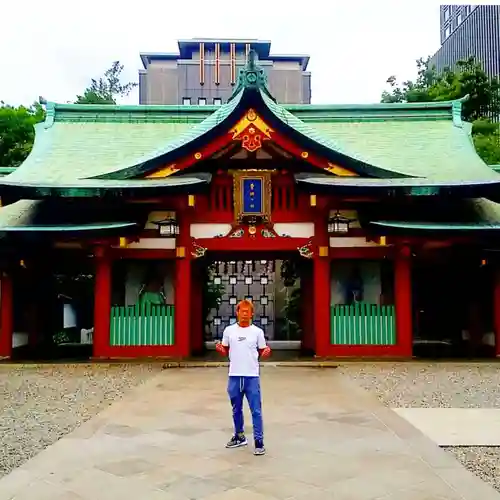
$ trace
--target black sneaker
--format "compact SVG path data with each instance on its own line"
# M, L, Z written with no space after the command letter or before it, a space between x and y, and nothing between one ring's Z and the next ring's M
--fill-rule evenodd
M235 448L245 446L249 443L248 442L244 434L235 434L231 439L226 445L226 448Z
M266 451L262 440L255 440L255 444L254 455L258 455L257 456L261 455L265 455Z

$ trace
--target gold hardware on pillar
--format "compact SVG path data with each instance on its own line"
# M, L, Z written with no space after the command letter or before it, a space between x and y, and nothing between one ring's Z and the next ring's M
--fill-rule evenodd
M379 243L381 246L385 246L387 244L386 237L387 236L381 236L380 239Z
M328 257L329 253L329 247L327 246L319 246L318 251L319 256L322 257Z
M189 196L188 194L188 206L190 207L194 207L195 205L195 195L190 194Z
M176 247L176 257L179 258L185 258L186 254L186 248L184 247Z
M124 248L128 246L128 239L125 237L120 237L119 240L119 244L120 248Z
M311 194L313 195L310 195L310 206L315 207L317 204L317 198L315 194Z

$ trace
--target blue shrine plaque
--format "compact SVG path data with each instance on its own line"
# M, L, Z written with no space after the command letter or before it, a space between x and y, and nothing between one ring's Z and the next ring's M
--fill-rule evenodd
M244 178L242 181L242 212L246 214L263 214L263 183L261 178Z
M259 172L238 171L233 173L234 197L234 204L235 220L240 221L246 218L258 218L269 221L271 214L271 197L272 189L270 172L257 171Z

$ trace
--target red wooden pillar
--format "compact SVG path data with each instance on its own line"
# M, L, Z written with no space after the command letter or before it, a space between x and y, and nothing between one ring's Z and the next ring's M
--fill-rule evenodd
M12 277L4 272L1 277L0 285L1 289L0 304L0 316L1 320L0 335L0 357L10 357L12 353L13 329L14 331L13 318L13 288Z
M397 249L394 266L395 295L396 329L398 349L401 355L407 357L411 357L413 350L413 318L411 268L411 249L407 246L403 246Z
M179 231L179 235L176 242L176 251L177 257L175 269L174 292L175 316L175 343L177 348L177 352L180 357L188 357L191 353L191 317L194 312L192 309L191 285L190 224L189 218L184 214L178 214Z
M191 290L192 304L191 308L192 312L191 317L191 350L194 352L202 352L204 343L203 332L204 321L202 307L202 298L203 284L201 281L201 276L200 267L198 266L192 266L191 273L192 277Z
M315 341L315 352L317 357L325 357L331 352L330 329L330 261L328 258L315 256L313 264L314 296L314 305L313 309L314 313Z
M495 336L495 353L496 357L500 357L500 265L497 264L497 269L496 267L495 273L493 293L493 316Z
M314 328L314 313L313 309L314 305L314 284L312 274L312 267L310 267L301 276L301 309L302 335L302 349L306 351L315 351Z
M327 230L327 219L319 214L315 223L315 239L316 243L315 254L313 260L313 285L314 287L313 306L315 341L315 354L319 357L325 357L331 354L330 323L331 308L330 304L331 288L331 274L329 252L329 236ZM320 255L322 248L326 255Z
M104 358L108 356L109 350L110 328L111 298L111 260L109 255L104 247L98 247L95 251L95 286L94 319L93 348L93 356L96 358Z

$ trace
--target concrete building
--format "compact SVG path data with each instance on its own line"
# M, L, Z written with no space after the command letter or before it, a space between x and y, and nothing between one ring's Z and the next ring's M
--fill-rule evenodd
M309 104L311 100L311 76L307 69L309 55L270 55L271 44L269 41L233 39L193 39L178 41L179 53L142 53L141 57L144 67L139 73L139 104L173 105L178 104L218 105L226 102L231 95L237 82L239 70L244 67L249 50L253 49L258 55L259 63L264 69L267 76L270 90L280 104Z
M431 66L435 66L440 73L447 67L453 67L457 61L473 56L482 63L485 71L490 78L500 76L500 5L441 5L440 12L441 47L431 59Z

